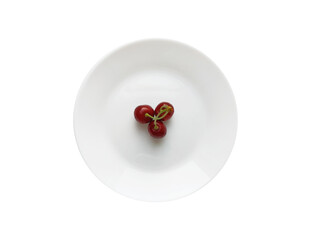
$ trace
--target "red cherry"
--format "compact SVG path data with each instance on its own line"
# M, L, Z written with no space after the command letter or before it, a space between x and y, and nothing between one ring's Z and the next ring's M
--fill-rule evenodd
M161 121L157 121L155 126L155 124L153 120L152 122L149 123L148 127L148 131L150 135L151 136L155 138L161 138L165 136L167 131L166 128L165 124Z
M166 116L165 114L165 117L160 120L165 121L166 121L170 119L174 113L174 108L171 103L166 102L162 102L158 104L155 110L155 115L158 115L161 110L161 108L163 109L168 108L168 112ZM165 112L159 116L160 117L164 115L165 113Z
M144 123L148 123L148 122L152 121L152 118L145 115L148 114L153 117L154 115L154 111L152 107L148 105L139 105L141 106L137 106L134 111L134 116L137 121L144 124Z

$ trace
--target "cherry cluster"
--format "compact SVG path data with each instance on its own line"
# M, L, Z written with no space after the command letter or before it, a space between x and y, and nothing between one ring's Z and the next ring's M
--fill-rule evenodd
M167 131L166 127L163 121L166 121L170 119L174 113L174 108L171 103L166 102L162 102L157 105L157 106L154 111L151 106L147 105L140 105L135 108L134 115L135 119L139 122L143 124L149 123L148 128L149 135L155 138L161 138L165 136Z

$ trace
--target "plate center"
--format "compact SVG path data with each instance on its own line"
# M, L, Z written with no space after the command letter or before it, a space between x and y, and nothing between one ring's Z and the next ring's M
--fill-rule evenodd
M115 84L111 89L108 101L103 111L117 117L105 118L106 132L112 140L116 151L122 155L122 159L131 167L144 171L166 171L170 169L175 168L186 162L189 157L194 151L198 141L205 132L208 119L201 100L197 90L191 84L191 80L187 76L171 67L149 66L142 69L135 69L129 74L115 82ZM135 121L133 113L136 106L144 104L151 105L154 109L161 101L167 101L174 105L175 111L174 115L170 120L165 122L167 129L167 135L161 139L155 139L148 135L147 124L140 124Z

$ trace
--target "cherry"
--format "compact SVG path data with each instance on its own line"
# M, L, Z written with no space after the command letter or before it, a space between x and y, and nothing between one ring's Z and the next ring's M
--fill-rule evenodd
M166 134L167 131L166 128L165 124L161 121L153 121L149 123L148 127L148 131L150 135L151 136L155 138L163 138Z
M159 103L155 111L153 110L151 106L147 105L141 105L137 107L136 108L134 112L135 119L139 122L142 123L149 123L148 127L148 131L151 136L155 138L163 138L166 134L167 130L165 124L162 122L170 119L174 113L174 108L170 103L166 102Z
M148 105L139 105L141 106L137 106L134 112L134 116L137 121L144 124L144 123L148 123L152 121L153 120L152 118L154 115L154 111L152 107ZM146 115L147 114L149 115ZM150 116L152 117L149 117Z
M162 102L158 104L155 110L155 115L160 115L157 117L163 121L166 121L170 119L174 113L174 108L171 103L166 102ZM163 111L162 112L162 113L159 112ZM167 111L164 111L165 110Z

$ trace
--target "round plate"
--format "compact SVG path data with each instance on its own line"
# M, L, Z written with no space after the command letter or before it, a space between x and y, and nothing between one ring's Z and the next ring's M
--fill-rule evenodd
M175 41L154 39L135 42L125 46L115 51L97 63L87 76L82 85L76 101L74 115L74 125L76 140L80 151L87 165L100 180L112 189L126 196L136 199L148 201L163 201L175 199L189 194L199 189L211 180L224 165L231 152L235 139L237 127L237 113L234 97L230 87L223 74L212 61L196 49ZM154 139L147 133L147 125L141 124L135 121L133 113L136 106L146 104L156 107L162 101L170 102L175 108L174 116L166 122L167 134L163 139Z

